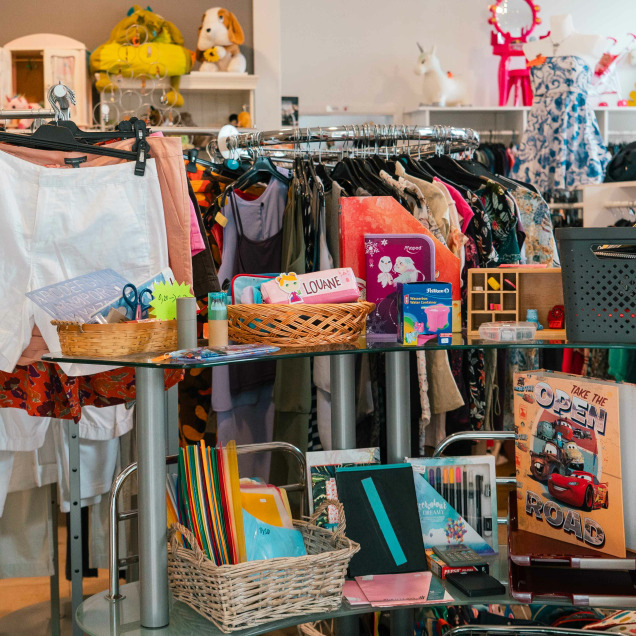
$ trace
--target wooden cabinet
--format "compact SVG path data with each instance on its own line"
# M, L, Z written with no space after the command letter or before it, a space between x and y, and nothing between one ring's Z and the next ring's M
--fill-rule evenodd
M80 126L88 126L92 118L91 86L88 80L87 51L84 44L66 36L40 33L26 36L13 40L0 48L0 102L6 104L6 97L10 98L17 94L23 94L30 103L42 103L45 108L50 108L46 95L51 85L62 82L75 92L77 103L71 110L71 119Z

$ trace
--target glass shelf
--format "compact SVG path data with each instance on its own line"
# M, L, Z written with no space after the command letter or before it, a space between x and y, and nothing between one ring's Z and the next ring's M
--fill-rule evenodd
M60 363L80 363L111 366L148 367L171 369L207 367L218 366L263 360L275 360L291 358L358 353L402 352L421 350L460 350L478 348L483 349L526 348L556 348L636 349L636 343L617 343L573 342L562 339L538 339L514 342L501 342L469 337L464 334L457 333L452 335L451 345L439 344L435 338L422 345L416 346L404 346L396 342L369 342L364 337L351 344L323 345L308 347L282 347L278 352L264 356L238 360L225 360L221 358L196 364L186 364L174 362L162 357L161 352L130 355L115 357L103 357L97 353L93 356L71 356L58 353L48 353L43 356L43 360ZM199 346L206 346L207 342L199 340Z
M112 603L105 598L106 591L86 599L79 608L77 614L77 623L83 631L91 636L182 636L186 635L219 636L223 633L209 621L181 602L172 602L170 612L170 626L158 629L145 629L141 627L139 616L139 587L137 582L121 586L121 592L126 598L116 603ZM231 632L236 636L255 636L303 623L368 613L374 611L394 609L377 606L350 606L346 601L336 610L331 612L292 617L258 626ZM468 598L448 582L441 582L454 599L448 605L500 604L505 605L522 604L507 594L483 598ZM499 545L500 553L490 561L490 573L508 588L508 569L507 546ZM540 604L566 606L569 604L561 600L542 599ZM402 606L398 609L422 607L415 603L411 606Z

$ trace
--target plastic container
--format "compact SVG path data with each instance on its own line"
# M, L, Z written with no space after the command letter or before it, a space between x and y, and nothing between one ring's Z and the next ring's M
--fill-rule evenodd
M611 253L620 255L620 246L630 246L633 250L636 245L636 228L562 228L555 230L561 259L566 327L568 341L598 343L636 343L636 257L598 257L593 250L603 245L615 246Z
M482 339L495 341L506 342L529 340L533 339L537 329L535 323L527 322L511 322L500 321L484 323L479 326L479 334Z
M228 318L226 300L228 295L224 292L213 292L208 294L208 338L209 346L224 346L228 345Z

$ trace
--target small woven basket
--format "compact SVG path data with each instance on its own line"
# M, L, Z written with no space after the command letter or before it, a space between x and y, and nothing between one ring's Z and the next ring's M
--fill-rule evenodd
M177 333L176 320L169 321L127 322L108 324L81 324L76 322L56 321L51 321L57 328L62 354L67 355L79 356L86 355L98 355L102 357L114 357L138 353L171 351L177 349Z
M345 575L351 558L360 548L358 544L346 538L344 514L340 502L328 501L306 521L294 521L294 526L302 533L307 552L307 556L268 559L232 565L217 566L204 555L191 532L179 524L173 524L169 530L168 553L168 575L173 597L187 605L211 621L224 633L290 617L335 610L340 606ZM330 502L339 507L339 523L335 532L316 526L314 522ZM187 549L176 540L179 532L195 549Z
M375 308L375 304L364 301L354 303L286 305L272 304L241 304L228 306L228 326L229 338L238 343L262 343L286 347L293 347L345 343L357 340L365 325L367 315Z

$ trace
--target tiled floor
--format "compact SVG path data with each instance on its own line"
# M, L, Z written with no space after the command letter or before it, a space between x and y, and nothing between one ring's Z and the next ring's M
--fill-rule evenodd
M50 579L46 577L0 579L0 636L44 636L50 633ZM71 612L71 585L62 574L60 577L61 621L62 636L72 635ZM84 579L84 595L89 596L108 589L108 570L99 570L99 578ZM59 556L62 573L64 569L66 550L66 526L60 526L58 533ZM294 636L298 633L295 628L290 630L273 632L269 636Z
M22 636L26 634L43 635L49 633L50 603L50 579L46 577L32 577L30 578L17 578L0 580L0 636ZM60 592L63 635L71 634L70 612L71 583L63 576L66 553L66 527L62 524L58 530L58 543L60 567L62 573L60 577ZM84 594L90 596L108 588L108 570L99 570L99 578L84 579Z

